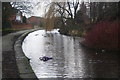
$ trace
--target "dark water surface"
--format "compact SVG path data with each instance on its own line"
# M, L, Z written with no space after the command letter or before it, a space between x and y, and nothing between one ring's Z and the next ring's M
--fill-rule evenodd
M35 73L38 78L118 78L120 77L119 72L120 72L119 67L120 67L119 62L119 54L116 52L99 52L87 49L84 47L80 45L79 41L83 39L79 37L72 37L59 34L56 30L49 32L46 33L44 30L39 30L29 34L25 39L22 46L24 52L27 57L31 59L30 62L31 65ZM43 56L46 56L54 58L50 60L49 60L45 62L41 61L39 58Z

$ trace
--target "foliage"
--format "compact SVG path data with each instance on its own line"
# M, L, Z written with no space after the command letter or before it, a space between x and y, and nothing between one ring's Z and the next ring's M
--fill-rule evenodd
M90 19L91 23L96 23L102 20L116 20L114 19L118 18L119 13L118 10L119 8L118 7L120 3L120 2L91 2L90 5Z
M11 27L11 25L10 21L4 19L3 21L2 19L2 29L9 28Z
M61 19L60 17L55 17L54 26L54 28L60 28L62 24Z
M118 49L118 47L119 45L120 47L120 44L118 45L118 39L119 41L118 37L118 33L119 35L120 33L118 29L120 29L120 28L118 28L118 25L120 25L120 21L118 22L117 20L112 22L108 21L101 21L94 25L93 26L92 30L91 30L88 32L87 33L85 36L85 42L84 40L85 45L89 46L90 47L96 48L109 49L109 50L112 49Z
M85 36L85 41L82 43L85 43L83 44L92 48L102 49L115 50L119 50L120 44L118 41L119 41L119 37L118 37L119 35L117 34L120 34L120 28L118 28L119 26L117 25L120 25L120 15L119 17L120 11L119 9L120 5L119 7L120 2L106 2L108 3L104 2L91 2L90 5L90 20L91 24L88 26L92 25L90 26L92 27L88 28L92 30L89 30Z
M3 2L2 5L2 26L3 30L5 28L10 28L11 26L11 24L9 20L8 19L11 15L17 13L18 10L13 8L12 7L10 3L11 2Z
M23 23L27 23L27 19L24 15L22 19L23 21Z
M65 26L66 23L64 22L68 19L74 19L76 17L77 11L79 7L79 2L77 1L75 2L53 2L51 3L47 12L45 16L46 18L46 24L47 22L46 26L46 30L50 30L54 28L55 27L54 24L56 15L58 18L58 16L62 19L59 19L61 24L61 26Z
M60 23L58 25L60 29L60 33L63 34L77 36L82 36L83 30L83 28L81 24L84 24L85 23L87 19L86 16L87 18L86 13L86 5L83 3L81 4L76 0L76 3L75 1L71 2L53 2L51 3L49 8L48 11L45 16L46 18L46 30L50 30L54 28L56 28L56 23ZM58 16L55 15L59 15L59 18L57 21L56 19ZM79 14L80 13L82 14Z
M51 3L51 4L46 14L45 15L45 25L46 31L49 31L53 29L54 27L55 14L55 10L54 12L55 8L55 7L54 3Z

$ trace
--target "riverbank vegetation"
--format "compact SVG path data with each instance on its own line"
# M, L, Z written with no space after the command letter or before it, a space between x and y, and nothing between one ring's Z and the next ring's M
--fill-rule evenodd
M97 48L101 48L118 50L119 46L120 46L119 41L118 34L120 33L119 31L120 17L120 2L85 2L84 0L81 2L78 1L80 0L72 0L74 1L62 2L52 2L46 6L45 14L46 15L39 20L41 20L40 25L41 27L45 27L46 31L49 31L56 28L59 28L59 32L62 34L72 36L77 36L85 38L83 42L80 42L83 44L89 47ZM24 11L27 11L26 14L31 13L28 11L30 11L29 8L27 9L30 5L24 5L24 3L18 3L16 2L11 4L9 3L3 3L2 10L2 11L4 14L2 16L3 24L3 28L2 26L3 31L6 31L7 28L13 29L14 22L16 21L21 24L20 26L23 26L26 30L27 29L34 28L29 24L26 23L31 21L27 21L27 18L21 14L24 13L25 15ZM17 18L18 16L22 18L20 20L16 20L19 18ZM31 7L30 9L31 9L36 5L31 5ZM28 26L28 27L24 27L24 26L23 24L27 24L26 26ZM17 9L16 7L15 5L17 5ZM19 28L20 30L22 27ZM15 27L16 29L16 24ZM10 32L12 31L11 29ZM38 4L40 4L39 2ZM34 20L33 18L32 20ZM7 32L9 32L8 30ZM27 7L24 7L25 6ZM21 9L23 10L20 10ZM21 22L22 20L22 23ZM35 24L36 26L36 23Z
M87 32L85 36L84 35L85 41L82 42L82 44L84 44L86 46L98 49L102 49L113 50L119 50L120 45L119 40L119 31L118 33L119 29L118 25L120 25L120 20L119 23L116 19L115 21L103 21L99 22L96 24L95 24L92 26L93 28Z
M93 18L92 27L91 25L90 30L87 30L87 32L85 36L85 42L84 40L83 44L89 47L100 49L113 50L119 50L120 45L119 41L120 27L119 29L120 21L120 2L116 3L118 2L111 2L107 3L94 3L93 7L94 5L95 7L95 5L99 7L97 8L93 8L93 10L97 10L97 11L93 13L98 15L95 15L91 18ZM97 16L97 20L96 18Z
M74 2L76 1L72 2L52 2L48 11L46 14L46 30L50 30L58 26L60 29L60 33L62 34L74 36L79 36L85 38L85 40L81 43L89 47L100 49L106 49L111 50L111 49L115 50L119 50L118 49L120 45L118 42L119 41L118 34L120 33L119 31L119 27L118 27L120 23L120 2L85 2L79 3L78 1ZM59 23L58 25L54 25L55 23L54 19L55 21L56 16L59 16L59 19L57 23Z

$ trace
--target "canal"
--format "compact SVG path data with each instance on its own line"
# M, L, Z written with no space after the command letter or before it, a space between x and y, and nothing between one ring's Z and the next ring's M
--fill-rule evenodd
M22 44L22 47L23 51L25 54L30 60L30 65L31 65L33 70L38 78L119 78L119 57L117 52L108 52L96 51L88 49L84 47L80 44L80 40L81 42L82 38L78 37L67 36L59 34L60 33L56 30L46 32L45 30L39 30L29 34L24 40ZM39 58L44 56L51 57L53 58L45 62L41 60Z

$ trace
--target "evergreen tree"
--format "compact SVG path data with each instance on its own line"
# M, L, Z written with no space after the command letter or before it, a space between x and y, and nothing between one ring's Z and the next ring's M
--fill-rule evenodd
M22 19L23 23L27 23L27 19L24 15Z

